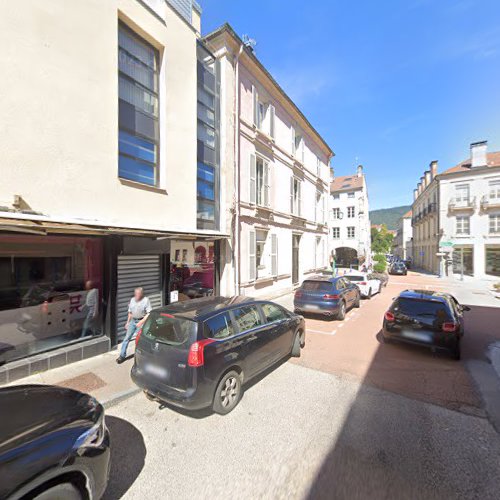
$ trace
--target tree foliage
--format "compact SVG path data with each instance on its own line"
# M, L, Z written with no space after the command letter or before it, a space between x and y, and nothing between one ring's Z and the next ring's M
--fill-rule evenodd
M371 235L372 251L379 253L389 253L392 247L393 238L393 234L388 231L386 226L383 224L380 230L372 227L371 231Z

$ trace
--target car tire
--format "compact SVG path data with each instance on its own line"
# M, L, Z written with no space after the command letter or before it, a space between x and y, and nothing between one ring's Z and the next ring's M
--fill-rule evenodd
M241 397L242 391L241 379L239 374L235 371L231 370L222 377L216 389L213 402L213 408L214 412L223 415L227 414L233 410L237 405Z
M301 332L297 331L295 335L294 340L292 347L291 354L292 357L300 357L301 353Z
M339 311L337 314L337 320L341 321L345 319L346 313L346 309L345 302L342 301L339 307L340 307Z
M356 308L360 308L361 304L361 296L358 292L357 296L356 301L355 299L354 306L352 307Z
M33 497L34 499L39 500L82 500L82 495L78 488L72 483L65 482L50 487L43 491L39 494Z
M370 300L372 297L372 292L371 287L369 290L366 298L368 299L366 300Z

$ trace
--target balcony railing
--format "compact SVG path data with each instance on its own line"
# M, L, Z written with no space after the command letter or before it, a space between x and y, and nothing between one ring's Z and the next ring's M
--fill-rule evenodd
M481 208L484 210L491 208L500 208L500 197L499 197L484 195L481 200Z
M460 199L454 198L451 199L448 206L450 211L461 210L474 210L476 205L476 199L475 197L473 198L469 198L465 199L459 198Z

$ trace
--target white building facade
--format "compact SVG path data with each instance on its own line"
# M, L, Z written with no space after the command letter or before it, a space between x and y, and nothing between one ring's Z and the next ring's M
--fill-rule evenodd
M393 243L393 251L394 255L404 260L413 259L412 244L413 231L412 230L412 213L411 210L406 213L398 220L395 237Z
M361 164L354 175L350 176L334 177L330 185L329 237L329 256L333 254L337 267L349 267L371 262L371 241L369 211L369 202L366 178Z
M221 74L221 136L224 152L221 162L221 192L226 214L225 229L233 234L226 259L235 262L235 267L222 278L225 287L235 293L259 297L272 297L294 289L305 277L328 265L327 226L330 158L334 153L255 56L253 50L238 37L229 25L225 25L204 39L219 61Z

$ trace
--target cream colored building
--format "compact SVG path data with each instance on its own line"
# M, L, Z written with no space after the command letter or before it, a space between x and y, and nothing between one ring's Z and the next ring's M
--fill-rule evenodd
M275 296L291 290L305 278L328 265L327 246L328 234L327 223L329 184L329 164L332 153L331 149L257 58L250 44L243 41L229 25L224 25L204 39L219 61L221 74L221 137L224 153L221 162L221 204L224 208L221 223L222 230L232 233L232 252L225 257L237 264L222 279L227 287L232 285L235 292L251 296Z
M65 0L29 1L0 3L0 64L4 69L0 83L1 136L0 141L0 344L7 347L0 352L0 382L100 353L123 338L128 302L135 286L142 285L155 307L187 296L223 293L218 281L226 263L218 257L226 237L219 224L219 75L215 60L200 40L201 9L193 0L90 0L71 2Z

